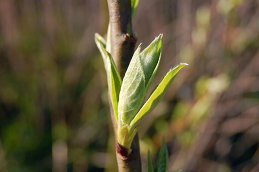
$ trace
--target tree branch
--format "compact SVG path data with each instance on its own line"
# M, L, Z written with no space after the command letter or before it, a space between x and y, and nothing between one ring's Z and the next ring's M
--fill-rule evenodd
M111 54L114 59L116 65L122 78L123 77L131 59L133 55L136 42L136 40L133 35L131 17L131 0L107 0L108 2L110 21L110 28L111 48ZM117 145L116 152L118 167L119 172L141 172L141 161L139 149L139 143L138 136L137 133L134 139L131 146L131 151L125 148L118 144ZM115 132L115 138L116 136L116 130L117 126L114 126Z
M135 44L136 44L136 40L133 35L132 29L131 16L131 0L106 0L108 1L109 13L110 17L111 41L111 52L112 56L114 59L121 76L124 76L124 74L129 64L131 58L134 52Z

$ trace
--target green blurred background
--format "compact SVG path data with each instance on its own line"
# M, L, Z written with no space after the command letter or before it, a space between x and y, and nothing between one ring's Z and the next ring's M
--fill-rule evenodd
M102 60L94 42L94 33L105 35L108 23L107 1L100 0L0 0L0 172L25 172L102 171L110 172L117 171L113 136L108 103L106 76ZM259 0L140 0L133 26L138 43L143 42L143 47L147 46L159 33L164 33L164 42L162 59L155 82L158 83L169 68L183 61L191 64L179 74L161 102L145 120L140 129L140 142L143 164L146 168L146 156L149 149L154 157L161 146L163 136L165 136L169 152L169 170L182 169L189 171L206 172L259 171L259 33Z

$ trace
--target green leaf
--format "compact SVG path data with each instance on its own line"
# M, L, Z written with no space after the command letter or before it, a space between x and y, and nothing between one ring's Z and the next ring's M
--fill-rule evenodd
M136 128L139 123L147 113L151 111L158 103L164 94L168 87L175 77L176 75L181 69L182 68L188 64L184 63L180 63L179 65L170 70L169 71L164 78L151 95L147 101L140 110L130 124L130 130L132 131Z
M103 47L106 48L106 41L105 40L102 36L97 33L95 35L95 41L99 49L98 43L99 44Z
M99 34L95 34L95 41L102 55L107 75L108 88L111 101L113 106L114 112L116 116L117 122L118 120L118 107L119 97L121 85L121 79L116 67L116 66L111 55L105 48L106 44L105 45L105 41Z
M161 33L159 36L155 38L149 46L140 53L141 45L137 48L134 54L127 70L125 76L123 80L122 85L120 96L119 107L119 116L122 125L129 124L139 110L142 105L146 93L147 93L149 85L150 85L156 73L161 58L162 40L163 37Z
M105 47L108 52L110 53L111 51L111 33L110 24L108 25L107 36L107 42L106 47Z
M166 146L165 139L163 139L163 143L159 153L159 155L157 163L157 172L167 172L168 164L168 151Z
M148 172L154 172L155 170L154 171L153 161L150 153L148 150Z
M119 125L129 125L132 119L133 119L137 112L140 108L144 100L145 94L145 77L140 57L140 45L135 52L130 63L123 79L120 93L119 98L118 113L119 121Z
M140 0L131 0L131 14L132 18L134 18L136 11L139 1Z
M163 35L161 34L157 37L156 37L148 47L142 51L140 55L143 66L145 76L146 90L147 91L157 71L160 61L161 57L162 45Z

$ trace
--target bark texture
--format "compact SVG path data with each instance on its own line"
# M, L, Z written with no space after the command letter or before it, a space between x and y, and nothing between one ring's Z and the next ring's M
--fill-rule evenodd
M110 23L111 50L111 54L114 59L116 65L122 78L123 77L131 59L133 55L136 43L136 39L133 34L132 28L131 15L131 0L107 0L109 9ZM121 146L117 143L116 152L118 167L119 172L141 172L141 161L139 149L139 143L138 134L134 137L130 150ZM116 130L117 126L113 118L113 123L115 131L115 138L116 136Z
M124 76L124 74L129 64L131 58L134 52L135 44L136 44L136 40L133 35L132 29L131 18L131 0L108 0L109 14L110 18L111 40L111 52L112 56L114 59L121 76Z
M141 161L139 147L139 141L137 133L131 145L131 150L129 150L126 148L122 146L117 143L116 152L118 167L118 171L121 172L141 172Z

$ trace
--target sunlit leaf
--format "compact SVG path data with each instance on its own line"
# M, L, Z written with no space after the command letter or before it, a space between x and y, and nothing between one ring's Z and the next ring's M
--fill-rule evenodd
M166 146L165 139L163 139L163 143L159 153L159 155L157 163L157 172L167 172L168 164L168 151Z
M154 171L153 161L150 153L148 150L148 172L154 172L155 170Z
M147 93L149 85L150 85L155 75L160 62L162 45L162 34L155 38L149 46L140 53L141 44L137 49L134 54L127 70L125 76L123 80L122 85L120 96L119 107L118 113L121 120L121 125L129 124L139 110L143 102L146 93Z
M129 65L122 82L121 90L119 98L119 104L118 108L119 120L120 125L124 125L128 124L129 125L131 120L132 120L137 112L140 108L144 100L145 94L145 77L140 57L140 45L135 52Z
M111 53L111 33L110 24L108 25L107 36L107 40L106 47L105 47L108 52Z
M186 63L182 63L170 70L169 71L164 78L151 95L147 101L140 110L130 124L131 130L134 130L145 115L155 107L158 103L164 94L166 90L175 77L176 75L181 69L182 68L187 65Z
M108 88L114 111L117 120L118 122L118 107L119 97L121 85L121 79L114 62L109 52L105 49L105 45L106 45L104 40L99 34L95 34L95 41L102 55L107 75Z
M161 58L162 44L163 35L161 34L153 40L151 44L140 53L141 59L143 66L145 76L146 92L154 77L157 71L160 61Z
M105 48L106 48L106 42L104 38L100 35L97 33L95 35L95 41L99 49L98 43L99 45L100 43L102 47ZM101 53L102 53L102 52L101 51Z

